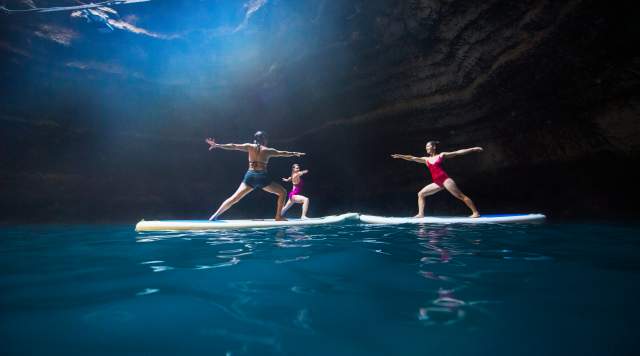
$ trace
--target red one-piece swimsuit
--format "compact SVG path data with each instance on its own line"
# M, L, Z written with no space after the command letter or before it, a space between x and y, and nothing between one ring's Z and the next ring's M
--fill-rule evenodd
M425 160L428 168L431 174L433 182L439 186L443 186L445 181L450 177L446 173L441 166L443 159L441 154L434 163L430 163L428 159Z

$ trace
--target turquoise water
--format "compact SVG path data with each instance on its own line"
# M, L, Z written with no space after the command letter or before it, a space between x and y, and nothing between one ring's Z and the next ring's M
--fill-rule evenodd
M42 354L259 355L460 355L475 354L502 355L633 354L638 345L640 261L640 224L552 223L525 225L372 226L353 223L342 225L199 233L135 233L132 226L40 226L4 227L0 229L0 352L4 355Z

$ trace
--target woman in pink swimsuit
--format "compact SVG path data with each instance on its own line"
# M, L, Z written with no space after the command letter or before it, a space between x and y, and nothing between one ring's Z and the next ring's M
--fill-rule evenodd
M424 216L424 212L425 198L438 192L445 189L457 198L463 201L472 212L471 218L475 218L480 216L479 212L471 199L464 194L457 186L454 180L450 178L442 168L441 165L445 158L451 158L473 152L480 152L484 149L477 147L448 152L437 153L436 146L440 142L436 141L429 141L426 145L427 157L416 157L408 155L392 154L391 157L426 164L431 174L433 182L418 192L418 213L415 217L419 218Z
M303 184L302 175L307 174L308 170L301 171L299 164L294 164L292 167L291 176L287 178L281 178L285 182L292 182L293 186L292 190L288 193L288 200L282 210L283 216L287 210L295 203L302 204L302 210L301 219L305 219L308 217L306 215L308 210L309 202L309 198L302 195L301 196Z

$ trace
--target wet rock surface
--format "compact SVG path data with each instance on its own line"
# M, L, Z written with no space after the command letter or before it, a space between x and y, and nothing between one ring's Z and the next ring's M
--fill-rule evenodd
M639 210L633 203L639 196L637 165L640 160L640 59L635 41L640 31L630 8L593 1L413 1L355 1L336 4L326 1L320 6L300 10L301 31L312 31L317 21L334 21L338 30L311 38L319 44L273 64L265 76L253 78L252 86L263 104L254 106L250 100L238 119L217 123L199 122L178 126L174 117L166 125L156 124L130 135L103 138L103 126L89 127L57 120L28 123L6 119L2 132L3 168L2 211L5 220L74 218L79 220L181 217L202 218L237 187L246 164L240 153L208 153L202 138L222 132L222 141L244 141L258 128L271 132L273 146L307 152L308 156L298 161L310 171L305 189L312 202L312 216L349 210L392 215L414 214L416 192L431 180L425 166L389 158L390 153L422 154L427 140L439 140L443 151L482 145L484 152L446 161L445 170L484 212L544 212L556 217L603 216L635 216ZM235 207L236 217L271 214L272 195L256 193ZM467 214L465 206L444 192L427 201L428 214ZM293 160L274 160L269 167L275 179L286 176Z

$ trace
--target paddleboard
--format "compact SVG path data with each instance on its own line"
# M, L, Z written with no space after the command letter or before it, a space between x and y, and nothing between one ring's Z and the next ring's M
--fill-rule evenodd
M317 218L299 219L290 219L286 221L276 221L272 219L238 220L218 220L214 221L202 220L162 220L148 221L142 220L136 224L135 230L139 232L148 231L164 231L207 230L232 229L252 228L298 226L311 225L317 225L337 223L351 219L358 219L358 213L346 213L339 215L335 215Z
M546 218L544 214L502 214L500 215L483 215L477 218L461 217L425 217L421 218L405 217L387 217L368 215L360 215L359 217L362 222L376 224L418 224L422 223L435 224L466 223L524 223L542 221Z

